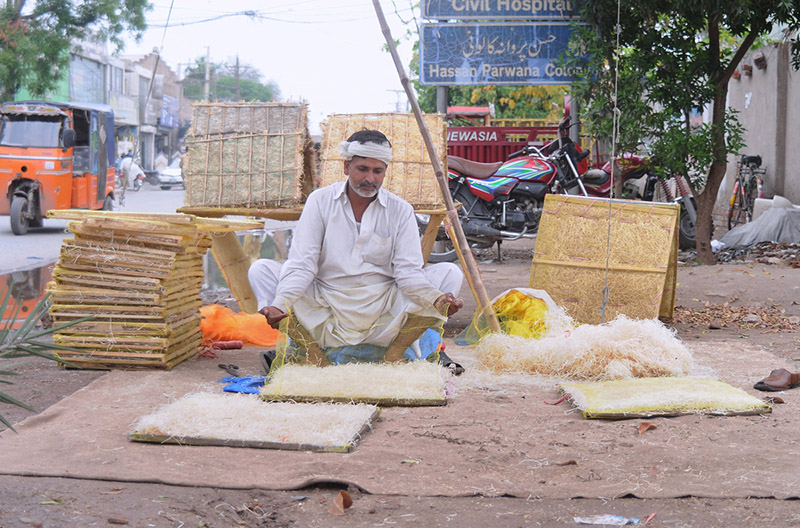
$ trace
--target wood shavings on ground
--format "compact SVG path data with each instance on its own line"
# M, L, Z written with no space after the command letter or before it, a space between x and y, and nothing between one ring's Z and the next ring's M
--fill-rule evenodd
M681 306L675 308L671 323L684 324L697 328L710 328L714 329L728 327L740 328L745 330L756 329L763 329L766 333L791 332L797 331L800 327L800 320L796 317L788 317L782 308L775 306L762 307L746 306L731 306L727 303L720 305L707 304L702 308L694 309Z
M265 403L258 396L242 394L192 393L139 419L128 438L135 441L188 444L193 445L219 445L319 451L349 451L377 417L379 412L375 406L362 404L350 405L337 404Z
M360 402L388 406L392 405L413 406L446 404L445 384L446 370L436 364L425 361L417 361L409 363L389 364L373 364L355 363L324 367L286 364L272 375L272 379L262 388L262 398L269 400Z
M604 325L582 325L569 332L558 334L549 333L543 338L536 340L500 334L488 335L478 346L480 365L496 373L517 372L546 375L577 380L609 380L634 377L686 376L694 365L690 351L675 337L675 333L656 320L634 320L621 316L615 320Z
M746 392L718 380L703 378L685 378L663 377L659 378L631 379L588 383L565 383L561 385L561 390L568 394L574 405L588 418L600 418L613 419L658 416L675 416L685 414L708 414L725 415L766 413L771 411L771 406Z

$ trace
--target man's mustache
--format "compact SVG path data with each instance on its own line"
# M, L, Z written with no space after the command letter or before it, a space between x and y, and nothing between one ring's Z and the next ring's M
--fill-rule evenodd
M376 188L378 187L376 183L364 182L360 182L358 185L358 187L369 187Z

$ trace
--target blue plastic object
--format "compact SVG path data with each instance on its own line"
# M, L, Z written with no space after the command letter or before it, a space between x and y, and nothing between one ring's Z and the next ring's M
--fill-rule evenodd
M255 394L260 393L260 389L264 386L267 377L260 376L234 377L230 376L228 377L222 378L221 382L228 383L223 389L224 392Z

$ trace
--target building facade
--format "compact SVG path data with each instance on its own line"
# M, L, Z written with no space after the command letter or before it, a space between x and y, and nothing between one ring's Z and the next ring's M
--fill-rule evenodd
M106 42L83 41L73 46L68 74L60 79L55 89L45 95L43 99L59 102L87 102L109 104L114 110L118 156L130 152L136 157L145 171L155 171L179 155L183 136L191 118L191 103L183 97L183 90L177 74L160 58L155 50L148 55L115 57L108 54ZM16 96L16 100L33 99L32 94L22 89Z
M749 52L743 59L729 83L728 106L738 112L737 117L745 129L744 136L745 147L739 155L761 155L762 165L766 172L763 188L765 197L783 196L796 204L800 204L800 177L793 167L789 153L800 152L800 72L792 70L790 58L790 41L771 45ZM717 199L717 204L725 207L731 195L736 177L737 158L731 155L728 165L728 169Z

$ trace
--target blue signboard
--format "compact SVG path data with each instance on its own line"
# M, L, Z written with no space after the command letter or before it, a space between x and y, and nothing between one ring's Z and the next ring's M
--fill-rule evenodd
M424 85L517 85L570 84L576 71L570 71L560 64L560 56L566 53L571 33L571 24L562 22L530 22L532 23L426 24L422 26L419 81Z
M422 0L422 17L430 19L450 20L495 19L520 19L533 20L538 19L561 20L568 20L579 15L580 7L582 2L578 0Z

